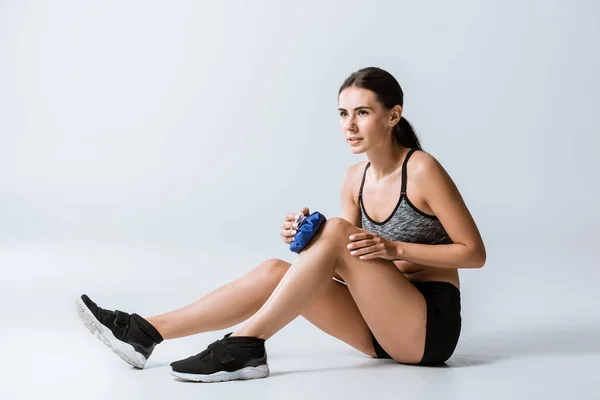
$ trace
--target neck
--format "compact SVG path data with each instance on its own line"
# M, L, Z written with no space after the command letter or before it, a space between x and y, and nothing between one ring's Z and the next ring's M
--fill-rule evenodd
M394 145L390 145L390 143L384 143L382 147L370 150L367 154L367 158L371 164L370 166L371 176L377 181L384 179L393 174L399 169L404 159L404 157L410 149L401 146L394 143Z

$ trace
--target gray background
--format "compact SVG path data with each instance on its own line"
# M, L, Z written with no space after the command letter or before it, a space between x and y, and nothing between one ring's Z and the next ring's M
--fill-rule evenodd
M289 397L292 386L298 398L330 396L333 388L346 397L363 396L376 385L384 396L479 398L498 398L544 394L550 397L599 398L593 373L600 365L599 266L598 114L600 101L598 3L590 1L376 1L284 2L0 1L0 291L5 382L0 391L25 398L55 391L69 398L114 395L114 385L123 384L123 396L223 394L243 390L271 398ZM168 374L168 362L198 353L220 333L210 332L166 343L156 350L145 371L133 371L88 334L76 317L73 301L84 292L106 308L117 308L149 316L182 306L270 258L295 259L278 234L284 215L306 206L329 217L340 216L339 190L346 167L365 158L350 153L337 122L337 90L349 73L366 66L378 66L394 74L405 92L404 116L413 124L424 148L442 163L458 186L483 236L488 256L483 270L461 270L464 330L450 369L413 368L366 358L299 318L271 339L268 347L274 376L262 381L211 385L184 385Z

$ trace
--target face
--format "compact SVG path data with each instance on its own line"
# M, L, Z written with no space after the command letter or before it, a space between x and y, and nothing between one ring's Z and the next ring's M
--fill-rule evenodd
M359 154L371 149L384 145L389 146L392 139L392 129L395 124L400 118L402 108L398 105L391 110L385 110L381 104L377 101L375 93L367 89L352 87L348 87L341 92L338 99L339 108L340 124L344 138L354 154ZM350 138L357 138L351 141Z

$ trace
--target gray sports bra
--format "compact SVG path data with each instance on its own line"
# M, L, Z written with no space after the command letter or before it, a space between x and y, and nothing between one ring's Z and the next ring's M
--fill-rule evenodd
M376 222L369 217L364 208L362 193L367 170L370 165L370 161L366 166L363 175L359 193L359 205L361 210L362 226L364 229L377 234L390 240L414 243L429 244L449 244L453 242L436 216L427 214L416 208L410 201L406 195L407 169L407 164L409 157L418 149L412 149L406 156L402 166L402 178L400 198L392 214L384 222Z

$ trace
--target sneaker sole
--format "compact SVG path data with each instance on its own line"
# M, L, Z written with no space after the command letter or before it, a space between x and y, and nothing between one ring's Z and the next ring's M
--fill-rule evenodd
M135 350L131 345L116 338L112 332L108 328L101 324L81 299L77 299L75 302L78 315L85 326L88 330L122 359L136 368L143 369L146 362L146 358Z
M258 379L267 377L269 374L269 366L266 364L255 367L248 367L235 371L229 372L225 371L221 371L211 374L194 374L171 371L171 374L184 380L199 382L215 382L235 380L239 380Z

